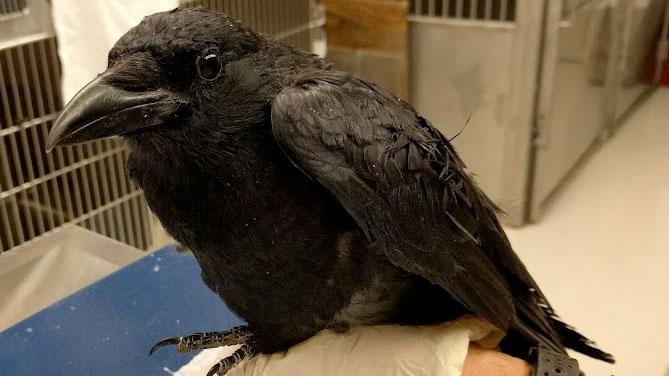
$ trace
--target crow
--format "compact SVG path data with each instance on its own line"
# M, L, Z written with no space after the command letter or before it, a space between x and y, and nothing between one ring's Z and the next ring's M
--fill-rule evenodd
M500 347L506 353L527 359L530 348L539 347L564 355L566 347L611 363L614 357L596 348L592 342L561 321L511 247L497 218L497 208L478 187L448 140L406 102L374 84L334 68L320 58L266 38L225 15L195 7L150 15L123 36L109 52L107 70L83 88L65 107L50 132L47 148L121 135L129 145L128 173L143 190L149 205L169 233L192 251L201 267L203 280L248 325L221 332L200 333L160 340L152 350L173 344L180 352L240 343L240 349L214 366L209 373L222 375L246 357L285 350L324 329L345 330L350 326L386 323L421 325L442 322L466 313L480 316L508 333Z

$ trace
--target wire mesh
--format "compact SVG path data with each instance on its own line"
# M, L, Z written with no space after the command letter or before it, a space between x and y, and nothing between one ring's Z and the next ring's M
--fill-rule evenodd
M192 0L182 2L182 7L193 7L202 6L218 12L221 12L236 18L262 34L302 50L311 50L311 44L310 34L312 27L310 20L310 0Z
M78 224L113 238L118 239L138 248L148 248L151 242L149 223L136 222L133 228L139 236L128 237L128 224L119 221L123 216L121 208L128 207L127 203L145 211L143 199L138 188L128 181L122 182L117 178L119 171L115 164L124 164L127 152L119 142L111 140L101 141L90 144L55 149L50 155L45 152L44 145L50 128L62 105L60 94L60 74L55 37L45 39L0 50L0 103L2 110L0 121L0 216L3 222L0 231L0 250L7 250L65 224ZM110 175L110 169L114 169L114 175Z
M25 11L27 7L26 0L0 0L0 18L9 16L20 15Z
M150 248L152 244L152 228L148 210L142 192L126 174L128 151L122 141L106 140L79 145L56 148L52 153L46 153L44 148L46 137L63 104L60 92L60 72L56 37L51 36L28 43L18 44L0 50L0 253L66 224L77 224L140 249ZM310 50L310 19L309 0L197 0L184 3L184 7L203 6L238 18L260 32L298 48ZM25 2L0 0L0 16L3 11L25 7Z
M514 22L516 17L516 4L517 0L410 0L409 13L414 16L420 16L446 18L451 19L474 20L504 22Z

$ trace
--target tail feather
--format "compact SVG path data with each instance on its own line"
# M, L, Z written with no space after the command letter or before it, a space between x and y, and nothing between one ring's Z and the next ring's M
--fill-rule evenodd
M614 363L615 361L613 356L597 348L594 342L577 332L576 329L564 322L555 312L545 299L542 293L536 288L532 294L533 298L521 301L516 301L516 306L519 317L525 324L525 328L517 328L523 333L530 338L527 331L534 331L534 337L539 339L536 343L554 351L565 353L564 348L568 348L588 356L610 363ZM561 351L555 349L561 347Z
M597 348L595 343L579 333L572 327L565 323L555 316L550 316L554 327L564 346L591 357L597 359L610 363L615 363L615 359L612 355Z
M517 316L516 322L512 324L513 329L527 341L534 346L542 346L553 351L566 354L565 348L569 348L594 358L614 364L613 356L597 348L593 342L562 321L557 315L523 264L513 250L499 222L492 216L488 226L479 226L479 232L489 256L498 269L502 271L514 292L514 300ZM508 342L523 341L514 335ZM488 200L488 207L495 208Z

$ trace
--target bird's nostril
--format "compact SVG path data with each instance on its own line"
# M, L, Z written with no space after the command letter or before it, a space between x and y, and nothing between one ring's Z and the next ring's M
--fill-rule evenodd
M146 92L156 89L146 81L148 80L135 79L121 78L117 78L111 77L105 80L107 83L117 88L130 92L136 92L140 93L142 92Z

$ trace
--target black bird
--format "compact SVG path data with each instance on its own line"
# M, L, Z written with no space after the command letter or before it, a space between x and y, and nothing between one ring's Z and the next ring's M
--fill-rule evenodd
M51 130L48 147L120 135L130 144L129 173L144 191L148 203L170 234L193 251L201 267L203 281L249 324L227 332L203 333L163 340L153 348L175 343L179 352L239 343L243 345L235 354L214 366L209 374L223 374L245 357L284 350L326 328L344 329L349 326L380 323L427 324L444 321L470 311L509 333L500 346L506 352L526 359L530 348L539 346L564 355L567 347L610 363L614 359L562 321L558 317L510 245L496 217L496 208L473 181L451 144L407 103L369 82L335 69L319 58L262 37L231 18L202 9L176 10L149 16L122 37L110 51L107 70L81 90L64 109Z

